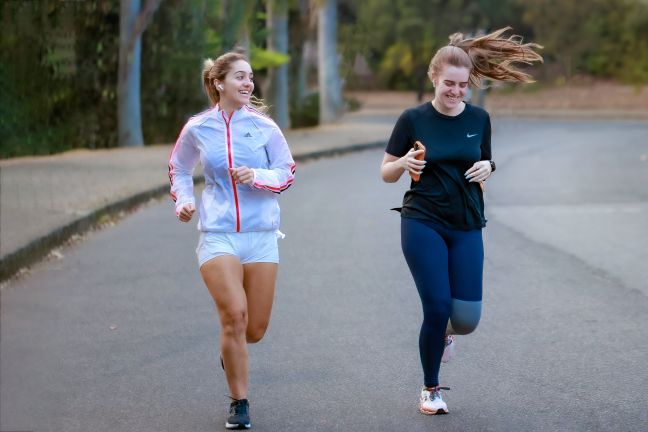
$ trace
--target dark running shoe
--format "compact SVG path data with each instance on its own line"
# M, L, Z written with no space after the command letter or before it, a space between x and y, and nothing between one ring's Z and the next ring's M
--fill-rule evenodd
M230 406L229 416L225 426L228 429L249 429L251 426L249 414L249 403L247 399L241 399L239 400L233 400Z

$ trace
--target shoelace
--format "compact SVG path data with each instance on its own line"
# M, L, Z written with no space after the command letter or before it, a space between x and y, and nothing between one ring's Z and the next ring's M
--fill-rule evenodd
M429 395L430 400L432 400L436 398L441 398L440 391L441 390L450 390L450 388L448 387L441 386L437 386L431 389L426 389L429 393L430 397Z
M436 399L437 397L441 399L440 389L441 390L450 390L450 388L448 387L442 387L438 386L434 391L434 395Z
M229 398L233 401L231 405L230 406L230 414L235 415L243 414L247 405L247 399L242 399L238 400L231 397Z

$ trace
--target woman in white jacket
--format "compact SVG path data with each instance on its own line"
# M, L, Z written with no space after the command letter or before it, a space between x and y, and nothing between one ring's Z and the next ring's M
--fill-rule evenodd
M204 168L205 186L200 206L198 228L201 236L196 251L202 277L217 306L221 324L220 345L221 359L233 400L226 425L228 429L250 428L248 396L248 358L247 343L257 343L264 335L271 315L278 265L278 245L280 214L277 196L291 185L294 179L295 165L282 131L272 120L250 105L254 86L251 66L241 53L227 53L214 60L206 60L203 72L203 83L212 108L191 118L182 130L170 157L169 174L176 215L182 223L190 221L195 211L192 173L199 160Z

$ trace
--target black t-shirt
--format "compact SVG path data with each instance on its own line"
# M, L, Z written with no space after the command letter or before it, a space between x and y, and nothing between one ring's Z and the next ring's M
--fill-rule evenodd
M427 220L451 229L462 230L478 229L485 226L483 194L478 183L470 183L463 174L477 161L491 159L491 128L489 114L481 108L467 104L462 112L456 116L447 116L437 111L429 101L417 107L405 110L396 123L386 149L387 153L397 157L403 157L413 146L418 139L426 148L426 166L423 170L419 182L411 182L410 190L405 193L401 213L403 217Z

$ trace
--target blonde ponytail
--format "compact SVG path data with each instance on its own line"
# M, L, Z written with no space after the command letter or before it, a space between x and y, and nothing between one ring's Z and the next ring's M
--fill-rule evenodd
M215 64L214 60L210 59L206 59L204 62L203 73L203 86L212 106L217 105L220 99L220 95L215 87L214 82L214 78L211 77L213 68L214 68Z

